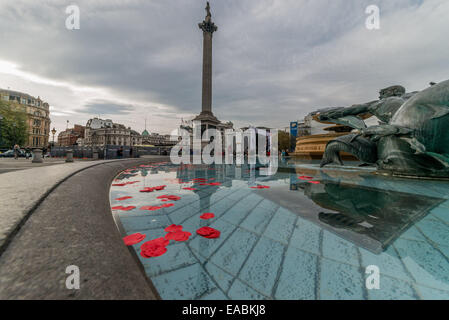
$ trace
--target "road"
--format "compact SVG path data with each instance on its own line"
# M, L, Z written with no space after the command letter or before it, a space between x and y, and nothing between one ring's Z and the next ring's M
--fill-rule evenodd
M17 159L11 158L0 158L0 174L13 171L22 170L39 167L61 164L65 163L65 159L51 158L45 158L44 163L32 163L30 159L21 158Z

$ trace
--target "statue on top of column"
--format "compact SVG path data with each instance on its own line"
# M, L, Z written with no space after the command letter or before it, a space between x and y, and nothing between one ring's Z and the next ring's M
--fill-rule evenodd
M212 21L211 13L210 8L210 4L208 1L205 9L207 13L207 14L204 21L203 22L198 24L200 29L201 29L205 32L212 33L216 31L217 31L217 27Z
M209 18L209 19L211 18L210 5L208 1L207 4L207 5L205 9L207 13L206 18L206 19Z

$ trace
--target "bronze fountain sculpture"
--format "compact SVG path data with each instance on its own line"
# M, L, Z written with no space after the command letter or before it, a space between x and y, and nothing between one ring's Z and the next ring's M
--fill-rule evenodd
M349 126L355 129L354 133L334 139L328 143L321 163L321 167L331 164L343 165L339 153L343 151L351 153L361 161L368 164L375 164L380 172L393 175L434 178L449 178L449 80L436 84L432 83L430 87L420 92L406 93L404 88L400 86L389 87L380 91L380 100L352 106L348 108L342 108L321 114L319 119ZM359 116L367 113L374 115L381 121L379 125L368 127Z

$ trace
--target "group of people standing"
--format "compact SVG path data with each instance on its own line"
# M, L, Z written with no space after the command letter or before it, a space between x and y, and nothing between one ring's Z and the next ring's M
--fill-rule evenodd
M13 148L14 154L14 158L17 160L19 156L19 154L21 150L20 146L17 144L15 144ZM28 148L25 148L25 155L26 159L29 159L32 155L30 148L26 147Z
M21 149L19 145L17 144L15 144L13 148L14 154L14 158L17 160L20 154ZM32 158L32 153L30 148L28 147L26 147L25 150L24 149L26 159L28 159ZM43 148L43 155L45 156L47 153L47 148Z

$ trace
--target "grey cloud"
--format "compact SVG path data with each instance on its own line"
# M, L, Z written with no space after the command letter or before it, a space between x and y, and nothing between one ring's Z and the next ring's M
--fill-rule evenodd
M76 110L81 113L84 113L92 115L122 115L129 114L135 109L132 105L120 104L108 101L93 101L86 104L82 109Z
M444 30L449 30L449 6L446 0L376 0L381 9L381 30L373 32L367 31L364 26L366 6L372 4L372 0L277 0L211 1L213 18L220 29L214 36L214 111L219 118L243 124L250 122L270 126L281 126L318 108L330 106L343 106L376 98L378 89L393 84L402 84L411 90L423 89L429 81L443 81L449 74L449 47ZM130 100L172 106L181 114L198 113L201 103L201 81L202 35L196 24L204 18L205 1L189 0L153 1L133 0L121 1L99 0L95 1L77 0L81 10L81 30L67 31L64 26L66 16L63 9L73 1L39 1L17 0L0 3L0 39L3 45L0 58L19 63L23 69L47 77L88 86L104 87ZM100 104L94 104L82 110L113 110L130 113L131 109L121 109Z

